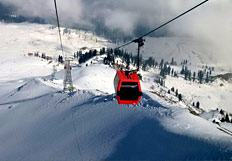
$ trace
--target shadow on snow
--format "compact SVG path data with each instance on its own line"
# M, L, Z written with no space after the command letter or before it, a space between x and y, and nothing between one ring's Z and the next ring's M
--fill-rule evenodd
M220 151L220 147L210 144L206 142L185 136L175 134L169 132L164 129L159 124L156 120L148 119L143 119L131 128L126 137L119 142L115 148L115 151L105 160L229 160L232 156L232 152L226 152Z

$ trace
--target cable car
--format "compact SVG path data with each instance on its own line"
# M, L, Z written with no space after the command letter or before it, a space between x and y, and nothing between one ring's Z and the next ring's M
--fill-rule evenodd
M139 77L136 72L124 71L117 71L117 72L114 79L114 83L115 91L117 98L119 104L138 104L142 96L142 91L140 83Z
M138 104L142 96L142 92L140 83L139 78L136 72L122 71L117 71L114 81L115 92L117 96L118 103L121 104ZM170 23L184 15L198 7L210 0L206 0L181 14L165 23L158 27L143 35L136 39L126 43L114 49L117 50L128 45L132 43L137 43L138 45L138 54L137 59L138 57L137 67L137 71L139 71L140 55L140 49L144 44L145 41L144 38L145 37L154 32L165 26Z

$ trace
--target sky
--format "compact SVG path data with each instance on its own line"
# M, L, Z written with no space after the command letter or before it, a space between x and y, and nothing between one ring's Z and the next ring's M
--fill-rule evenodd
M62 26L83 25L94 29L96 21L101 23L106 28L110 30L119 30L128 35L133 35L138 29L141 33L145 33L161 24L203 1L204 0L57 0L58 9L61 23ZM219 53L226 57L231 58L232 50L232 45L229 44L232 42L232 0L209 0L207 3L162 29L160 32L164 31L167 35L182 36L188 36L200 41L212 48L215 53ZM50 0L0 0L1 3L15 7L15 12L21 15L31 17L40 17L49 20L55 20L54 1Z

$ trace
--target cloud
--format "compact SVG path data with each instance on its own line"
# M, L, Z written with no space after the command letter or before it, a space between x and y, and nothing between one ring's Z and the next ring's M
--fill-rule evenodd
M118 11L111 11L108 16L110 16L105 20L105 24L108 28L115 29L120 29L125 33L132 34L132 33L135 29L135 25L138 15L133 13L121 10L116 10ZM130 21L130 23L127 22Z
M164 0L118 0L80 0L57 0L58 7L60 18L65 25L75 24L86 25L94 25L93 20L97 19L102 21L102 24L111 29L120 29L126 33L130 33L134 31L139 24L140 27L142 22L144 26L152 26L161 22L161 18L165 18L166 14L168 16L172 9L167 9L171 6ZM0 0L4 4L11 5L15 7L17 13L24 16L35 17L39 17L47 19L55 19L55 16L53 0Z
M58 8L61 21L61 24L70 26L78 24L80 25L89 26L93 28L97 26L96 22L101 26L111 30L120 30L124 33L130 35L134 33L142 34L185 11L188 9L201 2L203 0L57 0ZM158 33L163 33L167 35L188 36L198 40L203 43L214 53L221 56L231 58L230 54L232 54L232 45L229 44L232 42L232 17L231 19L232 11L232 0L210 0L207 3L169 25L158 31ZM51 20L55 20L55 16L53 0L0 0L3 4L12 5L16 8L16 13L26 16L35 16Z
M54 1L52 0L4 0L0 0L0 2L6 5L10 5L15 7L15 12L20 15L22 15L28 17L38 17L43 18L49 20L55 20L55 14ZM87 24L87 21L83 20L82 17L82 13L83 13L82 9L84 8L81 0L57 0L57 4L59 13L60 20L66 25L76 24L80 23L83 24Z
M173 33L178 36L188 36L193 38L202 43L207 50L220 61L224 63L231 64L232 52L232 44L231 46L232 38L232 17L231 19L232 12L231 8L232 8L232 0L210 0L207 5L201 7L198 11L194 11L181 20L183 21L178 21L171 26L169 26L169 30Z

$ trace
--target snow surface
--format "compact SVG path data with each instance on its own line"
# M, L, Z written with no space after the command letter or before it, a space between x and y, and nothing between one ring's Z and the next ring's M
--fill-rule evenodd
M188 110L184 108L182 102L174 103L168 103L168 102L150 91L160 89L153 81L152 73L144 73L146 78L142 83L142 87L144 92L143 97L138 105L118 105L114 97L113 79L115 74L115 70L102 64L103 56L98 56L91 60L94 63L87 62L90 66L74 66L72 71L73 81L75 86L78 90L73 93L62 93L62 82L64 72L61 65L58 67L57 80L50 81L53 63L49 64L39 58L24 56L27 52L36 50L33 45L28 45L27 41L15 45L13 50L10 46L0 49L0 64L1 64L0 77L0 160L232 160L232 141L231 136L217 129L218 125L197 116L190 114ZM41 27L42 32L49 32L46 26L32 24L1 24L1 30L5 26L17 29L21 27L26 30L33 30ZM47 44L46 42L41 50L48 51L53 47L53 43ZM22 46L31 46L28 50ZM57 48L54 48L54 53L58 52ZM20 48L25 50L20 52ZM154 88L150 88L153 84Z
M40 52L40 53L44 52L48 55L57 57L63 53L57 49L60 49L60 41L58 35L58 29L54 28L50 25L43 25L27 23L16 24L8 23L10 24L0 23L0 29L1 33L0 34L1 40L0 49L2 54L6 54L10 55L12 54L15 56L27 55L29 53ZM97 36L92 33L90 33L80 30L70 30L70 34L63 34L62 32L64 28L61 28L61 32L62 36L64 50L65 54L73 56L74 52L84 47L88 49L96 49L98 50L103 47L109 45L108 41L103 38Z
M60 92L60 90L49 87L45 88L44 81L40 79L36 79L29 82L6 95L9 99L1 98L0 102L0 120L1 124L0 129L0 160L82 160L106 160L111 159L116 160L120 159L127 160L143 159L170 160L221 159L230 159L232 152L232 138L216 129L215 125L199 117L191 115L188 111L175 107L169 105L153 95L149 92L145 92L142 100L138 106L130 105L119 105L112 95L107 95L92 89L86 90L79 90L75 93L69 94Z
M212 83L202 84L201 84L183 80L185 79L180 78L176 78L168 76L166 80L166 85L170 90L173 86L174 87L179 90L179 92L183 94L184 95L186 99L190 101L190 103L199 101L200 103L201 108L208 111L208 110L212 110L221 109L225 110L228 112L232 113L232 106L231 108L232 100L231 98L232 94L232 84L229 82L221 80L217 80Z

